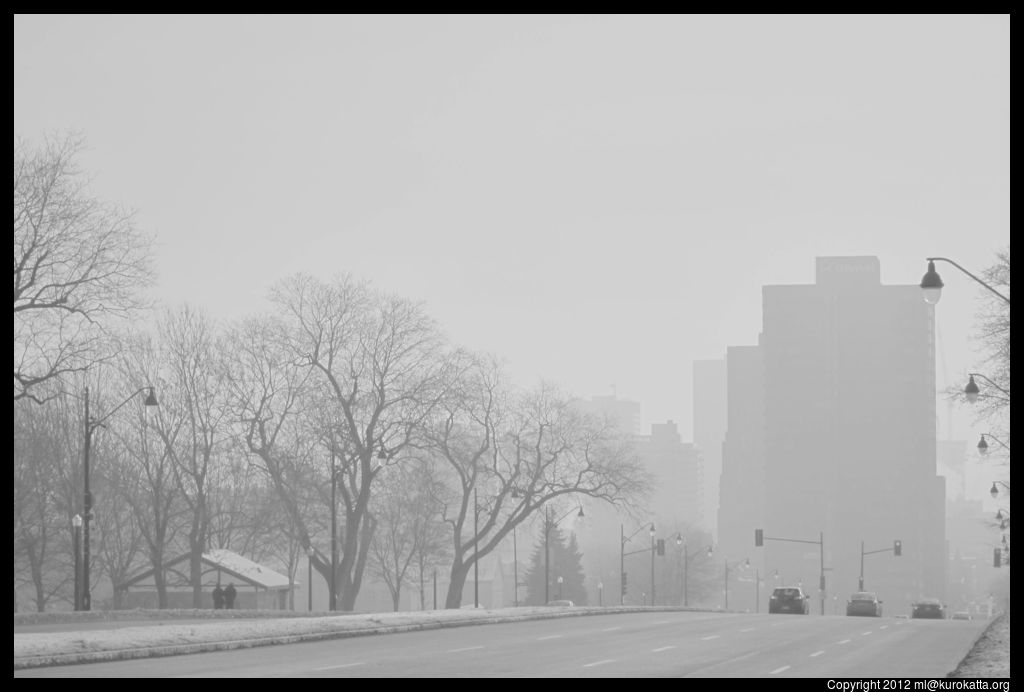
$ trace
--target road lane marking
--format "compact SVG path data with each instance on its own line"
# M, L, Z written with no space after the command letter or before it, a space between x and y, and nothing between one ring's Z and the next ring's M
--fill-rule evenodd
M720 635L709 635L711 636L702 637L702 640L710 640L715 639L720 637Z
M825 653L824 650L820 650L810 654L810 657L816 657Z
M790 668L792 666L787 665L781 667L769 672L770 676L771 675L777 674L786 670Z
M751 627L750 628L746 628L738 630L741 632L745 632L754 631L755 628Z
M358 662L354 663L351 663L320 667L313 669L319 671L335 669L357 666L361 665L365 665L365 662Z
M591 667L609 663L614 661L614 659L606 659L587 664L584 664L583 667Z
M618 626L614 627L606 628L599 631L606 632L611 631L618 630L622 628L621 626Z
M484 648L484 646L480 645L482 646L477 646L461 648L446 651L446 653L455 653L476 650Z
M550 640L551 639L560 638L564 635L558 634L555 635L551 635L538 638L537 642L538 641Z
M883 625L879 627L881 628L879 629L885 630L883 629L887 629L888 625Z
M671 646L666 646L655 649L651 651L656 653L676 648L674 645L669 645Z
M852 640L848 639L844 639L844 640L838 642L838 644L845 644L850 642Z
M862 636L866 636L871 634L872 632L873 631L862 632Z
M670 624L671 621L666 620L660 620L662 621L657 621L653 624Z

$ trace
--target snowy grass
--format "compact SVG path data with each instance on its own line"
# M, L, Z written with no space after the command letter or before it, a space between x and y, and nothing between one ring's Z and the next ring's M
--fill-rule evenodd
M993 622L950 677L961 678L1010 678L1010 613L1006 612Z

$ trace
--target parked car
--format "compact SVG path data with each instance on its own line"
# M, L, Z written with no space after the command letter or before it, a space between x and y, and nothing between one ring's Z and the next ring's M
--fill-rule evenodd
M852 594L847 604L846 611L846 616L864 616L881 617L883 613L882 601L878 599L876 594L872 592L857 592Z
M550 607L570 607L574 606L574 602L570 600L566 599L557 600L549 601L546 605Z
M938 599L930 598L926 598L915 602L912 606L911 618L916 619L928 618L935 619L945 619L946 615L945 611L945 607Z
M958 611L954 612L951 618L953 620L972 620L972 617L970 613L966 611Z
M773 590L769 600L769 613L785 613L808 614L810 610L809 595L805 594L800 587L778 587Z

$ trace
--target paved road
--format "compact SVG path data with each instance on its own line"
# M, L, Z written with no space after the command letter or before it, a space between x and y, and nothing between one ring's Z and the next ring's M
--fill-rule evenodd
M14 671L16 677L248 677L868 677L942 677L955 668L983 629L986 621L915 620L751 614L664 612L561 618L353 638L192 655Z

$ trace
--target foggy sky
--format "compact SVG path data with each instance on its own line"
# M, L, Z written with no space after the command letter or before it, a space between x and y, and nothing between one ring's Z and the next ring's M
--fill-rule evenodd
M757 343L763 285L814 283L815 256L871 255L880 257L883 284L917 284L926 269L925 256L944 256L980 273L1009 242L1009 16L131 16L17 15L14 20L14 134L36 141L46 132L80 131L90 147L81 160L97 196L138 209L138 224L157 234L158 299L171 306L187 301L225 319L262 309L269 286L297 270L326 278L349 271L385 290L422 301L455 342L502 356L520 382L552 379L582 397L616 392L643 404L643 426L672 418L690 440L692 360L723 357L727 346ZM976 368L971 339L982 289L950 266L938 266L947 286L937 309L937 383L941 389ZM968 412L955 410L954 437L974 440L979 429ZM939 403L940 438L946 435L946 405Z

